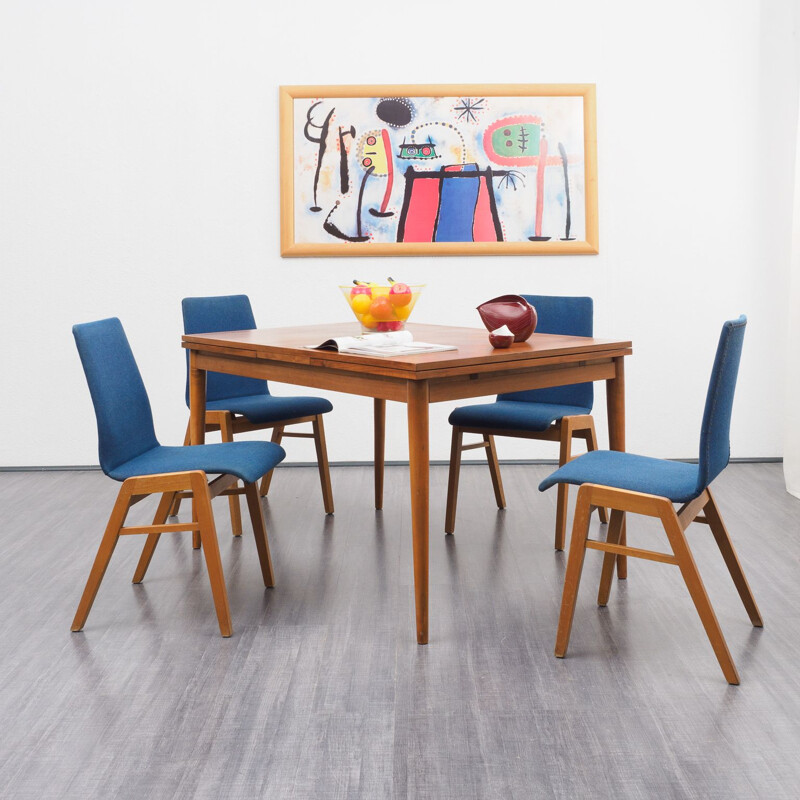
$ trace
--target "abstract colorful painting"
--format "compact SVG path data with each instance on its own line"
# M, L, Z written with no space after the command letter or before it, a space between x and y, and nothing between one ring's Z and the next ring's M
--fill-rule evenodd
M281 87L281 255L357 255L598 253L595 103L594 85L478 86L442 86Z

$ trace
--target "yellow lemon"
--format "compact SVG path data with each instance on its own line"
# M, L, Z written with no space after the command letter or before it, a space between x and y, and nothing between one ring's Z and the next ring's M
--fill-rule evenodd
M371 295L365 294L358 294L350 298L350 303L353 311L358 315L363 314L368 311L372 301Z

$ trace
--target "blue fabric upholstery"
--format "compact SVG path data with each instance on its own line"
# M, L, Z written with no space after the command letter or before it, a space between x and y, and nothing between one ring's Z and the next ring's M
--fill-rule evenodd
M119 465L134 458L158 445L148 396L120 320L115 317L73 326L72 330L89 387L97 420L100 466L107 475Z
M590 483L666 497L675 502L686 502L700 495L727 464L729 459L729 434L732 405L747 318L743 315L738 319L724 323L717 350L707 396L701 434L699 463L695 465L650 458L617 451L596 451L585 454L561 467L540 483L539 490L543 491L558 483L578 485Z
M233 474L247 483L254 483L284 459L285 451L278 445L266 442L243 441L190 446L158 446L115 468L109 476L119 481L134 476L200 470L209 474Z
M567 463L541 482L539 489L543 491L551 486L561 482L576 485L591 483L665 497L675 502L685 502L694 498L701 492L697 490L699 465L652 458L623 452L599 450L587 453Z
M730 452L729 434L733 399L741 356L746 323L746 318L743 314L739 319L726 322L721 333L708 390L701 431L699 459L700 472L699 481L705 489L728 464Z
M542 431L564 416L590 414L593 403L593 384L589 382L564 386L499 394L496 403L475 405L458 408L451 413L448 421L454 426L527 431ZM589 297L576 297L529 295L521 295L536 309L538 318L536 332L591 337L593 333L593 300Z
M229 296L195 297L183 298L182 309L185 334L211 333L223 331L252 330L257 328L249 299L246 295L231 295ZM264 380L220 373L207 372L206 402L225 398L269 394L268 383ZM189 354L187 350L187 369L186 402L189 406L188 361Z
M253 423L269 423L326 413L332 410L332 404L326 399L319 397L303 396L280 397L264 394L251 396L234 397L207 402L207 410L225 410L242 415Z
M498 400L492 403L474 405L457 408L450 414L449 421L451 425L468 428L526 431L544 431L555 421L567 416L589 414L592 409L579 407L542 403L523 402L506 400Z
M536 308L538 319L535 333L543 333L589 337L593 336L593 300L589 297L550 296L536 295L520 295ZM593 383L584 383L502 394L498 395L498 400L512 400L574 406L591 410L593 403Z
M308 396L274 397L269 393L268 381L227 374L207 372L207 409L229 411L243 416L250 422L255 424L276 422L326 413L332 410L332 405L327 399ZM185 335L223 331L256 329L256 324L249 299L245 294L228 296L196 297L185 298L182 303ZM187 371L186 402L189 406L188 355L187 351Z
M73 326L73 332L89 387L97 418L100 464L105 474L120 481L133 476L199 470L212 474L232 474L249 483L253 483L286 457L283 448L273 443L259 442L241 442L182 447L161 446L156 438L149 399L127 339L119 319L111 318Z

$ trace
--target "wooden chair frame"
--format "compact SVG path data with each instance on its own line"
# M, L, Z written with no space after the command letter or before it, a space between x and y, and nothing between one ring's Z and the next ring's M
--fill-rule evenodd
M685 531L692 522L700 522L709 526L751 621L755 627L764 627L761 616L725 525L713 496L708 488L700 495L677 510L668 498L588 483L581 486L578 493L554 655L563 659L567 651L586 549L599 550L605 552L597 601L599 606L606 606L609 597L615 558L621 554L676 565L680 570L724 675L730 684L740 684L738 674L685 536ZM625 511L660 518L673 553L664 553L628 547L620 541L625 527ZM588 538L591 510L599 506L612 508L606 542Z
M202 541L220 632L223 637L230 637L233 632L228 600L211 502L212 498L222 494L235 495L244 493L247 500L264 583L265 587L273 587L275 583L264 518L256 483L246 483L243 488L234 487L238 479L233 475L222 475L209 483L205 472L195 471L167 473L129 478L123 482L114 505L71 627L73 632L82 631L120 535L145 534L147 539L133 577L133 583L141 583L162 533L190 531ZM163 494L151 525L125 526L126 517L131 506L155 492ZM192 521L184 523L165 523L173 502L182 498L192 498Z
M207 410L206 415L205 431L210 432L220 430L222 442L232 442L235 434L268 429L272 429L271 441L280 445L283 438L314 438L325 514L334 514L334 506L330 473L322 414L296 418L275 423L252 423L245 417L229 411ZM240 536L242 532L241 514L238 496L230 495L229 502L233 536ZM267 496L274 471L272 470L262 478L259 493L261 497ZM312 432L286 432L285 427L309 422L312 424ZM176 497L169 511L169 516L177 516L180 506L180 498ZM188 424L183 445L190 444L190 432ZM193 547L200 547L196 534L193 538Z
M589 451L599 449L593 417L588 415L565 416L543 431L526 431L490 429L471 427L453 426L446 508L445 530L447 534L454 534L462 452L478 448L485 448L496 501L498 509L504 509L506 505L494 439L496 436L554 441L560 443L559 468L572 459L572 438L585 439ZM568 484L558 484L554 546L556 550L564 550L565 542L568 496ZM462 438L465 433L483 435L483 441L465 445ZM598 512L603 523L607 522L606 510L600 506Z

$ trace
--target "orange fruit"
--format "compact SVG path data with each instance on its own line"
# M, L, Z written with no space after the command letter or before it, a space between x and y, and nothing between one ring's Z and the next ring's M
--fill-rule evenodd
M387 296L380 296L372 300L369 309L369 313L376 321L383 321L392 319L394 310Z

